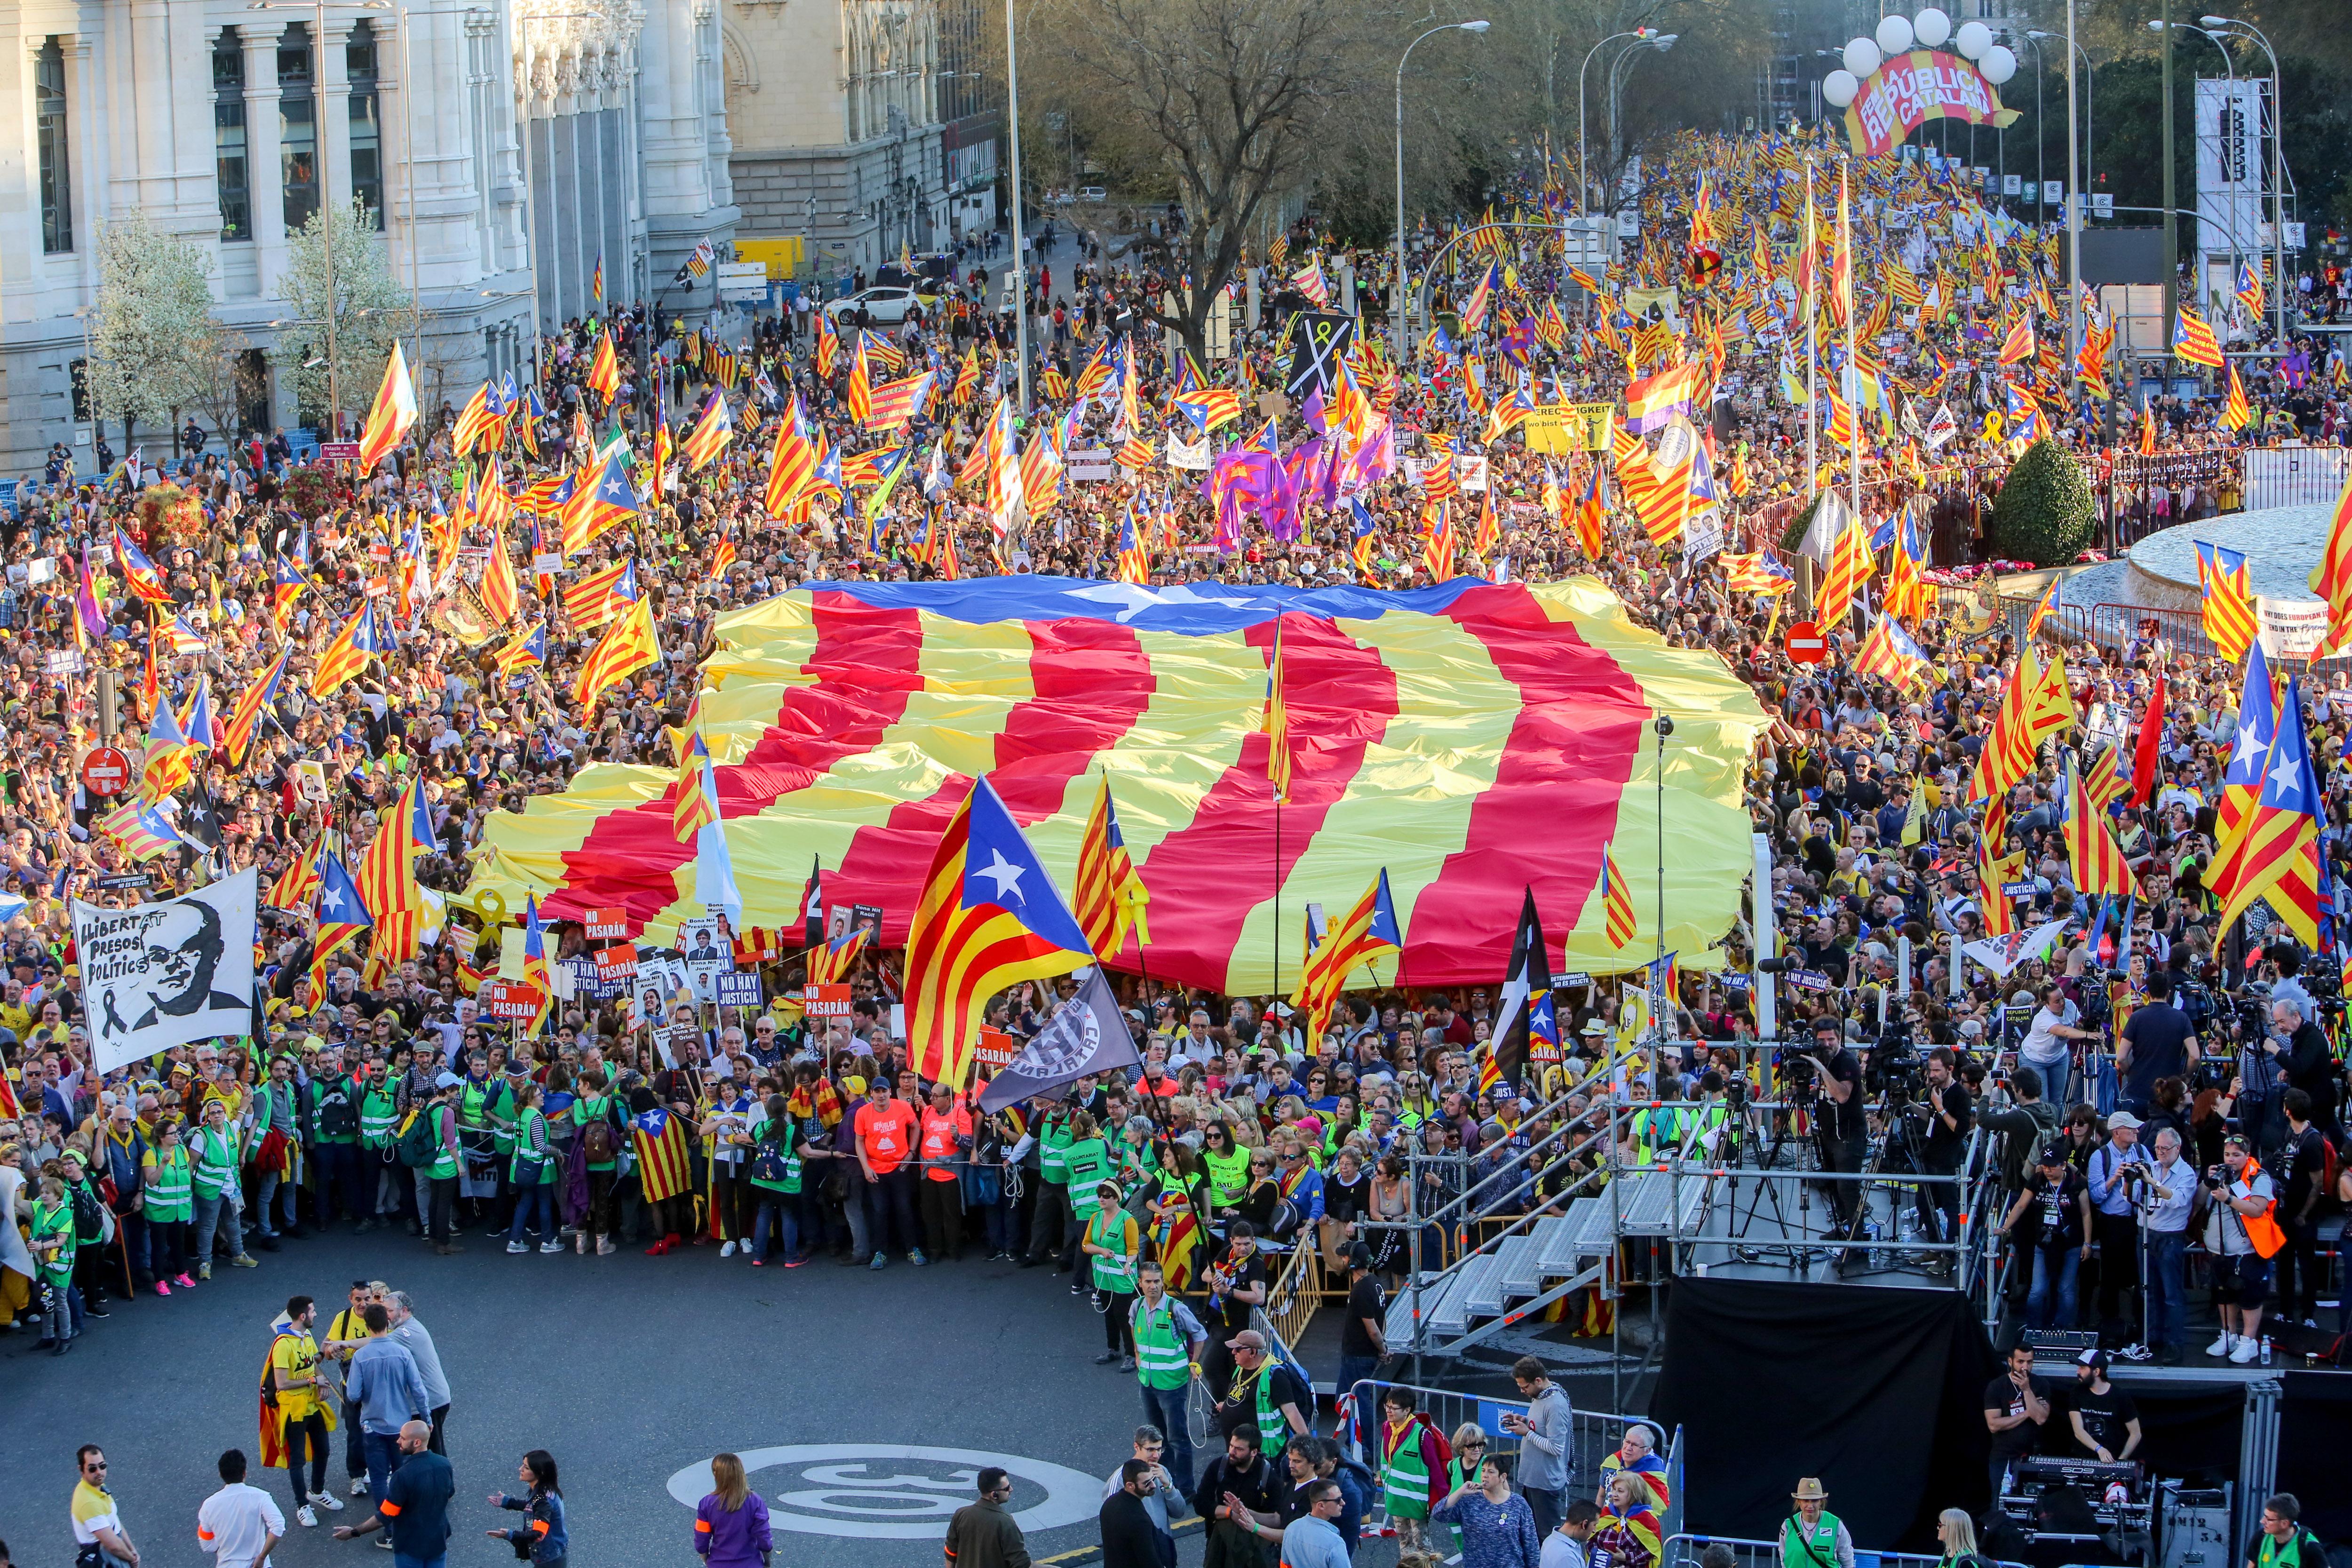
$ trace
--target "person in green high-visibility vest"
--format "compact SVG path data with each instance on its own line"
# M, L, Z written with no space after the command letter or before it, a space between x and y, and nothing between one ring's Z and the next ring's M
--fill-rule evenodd
M37 1197L31 1208L30 1250L36 1260L43 1299L43 1336L38 1344L58 1355L67 1352L79 1329L82 1303L72 1283L79 1246L71 1209L63 1182L52 1176L41 1180Z
M1066 1253L1075 1249L1076 1229L1069 1195L1066 1153L1075 1139L1071 1123L1076 1114L1066 1106L1056 1106L1035 1123L1040 1185L1033 1208L1031 1243L1020 1267L1034 1267L1051 1251L1060 1259L1056 1272L1070 1267Z
M1136 1271L1141 1247L1141 1234L1136 1219L1119 1205L1117 1183L1104 1179L1096 1184L1095 1203L1082 1236L1082 1247L1090 1263L1093 1290L1108 1300L1105 1317L1108 1352L1096 1358L1097 1365L1120 1361L1122 1372L1137 1370L1136 1351L1129 1314L1137 1292Z
M1854 1552L1851 1534L1842 1521L1825 1510L1826 1492L1819 1478L1803 1478L1791 1497L1796 1506L1793 1514L1783 1523L1779 1539L1780 1568L1853 1568Z

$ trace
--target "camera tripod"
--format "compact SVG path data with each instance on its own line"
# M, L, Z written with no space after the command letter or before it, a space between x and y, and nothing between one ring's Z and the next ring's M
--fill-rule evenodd
M1905 1178L1928 1175L1924 1156L1925 1107L1904 1097L1891 1097L1881 1105L1886 1125L1864 1166L1862 1181L1856 1184L1853 1209L1841 1239L1849 1243L1860 1240L1869 1217L1873 1194L1884 1191L1890 1199L1890 1230L1899 1218ZM1840 1249L1834 1266L1841 1279L1865 1278L1907 1267L1896 1259L1896 1248L1891 1244L1881 1249L1881 1258L1864 1267L1856 1249L1850 1246Z
M1810 1232L1811 1184L1799 1183L1799 1216L1793 1227L1780 1200L1778 1182L1759 1176L1744 1215L1738 1214L1735 1204L1735 1222L1730 1237L1732 1257L1741 1262L1754 1264L1771 1261L1776 1249L1741 1245L1765 1205L1769 1205L1774 1221L1783 1234L1801 1239ZM1758 1151L1757 1171L1769 1172L1781 1168L1783 1152L1791 1145L1795 1110L1794 1107L1775 1114L1769 1142ZM1809 1152L1817 1155L1817 1144L1811 1136L1793 1140L1796 1169L1806 1170ZM1781 1258L1801 1273L1808 1266L1805 1255L1782 1253Z

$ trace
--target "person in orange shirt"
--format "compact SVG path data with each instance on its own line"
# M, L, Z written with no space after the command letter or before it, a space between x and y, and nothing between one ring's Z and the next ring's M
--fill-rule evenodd
M973 1142L974 1126L971 1107L955 1103L953 1091L942 1082L931 1087L929 1106L923 1110L920 1121L920 1161L923 1176L919 1204L923 1239L930 1257L957 1260L962 1226L961 1174Z
M898 1235L907 1240L909 1263L923 1267L929 1261L919 1247L915 1210L916 1164L912 1162L920 1122L917 1110L894 1097L887 1077L877 1076L870 1087L868 1100L857 1109L854 1123L857 1157L863 1178L863 1194L873 1270L886 1268L894 1215Z

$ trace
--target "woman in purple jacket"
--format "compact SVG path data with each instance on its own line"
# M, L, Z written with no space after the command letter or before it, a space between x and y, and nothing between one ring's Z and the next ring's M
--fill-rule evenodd
M715 1489L698 1503L694 1542L696 1551L708 1561L709 1568L765 1568L773 1544L765 1500L749 1488L740 1458L733 1453L719 1453L709 1462Z

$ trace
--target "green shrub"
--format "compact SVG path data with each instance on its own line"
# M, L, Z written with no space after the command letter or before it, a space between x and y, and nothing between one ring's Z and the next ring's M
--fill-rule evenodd
M2092 492L2082 467L2073 456L2047 438L2032 443L2011 468L1994 503L1989 543L1995 558L2031 561L2037 568L2071 564L2092 539L2095 524Z

